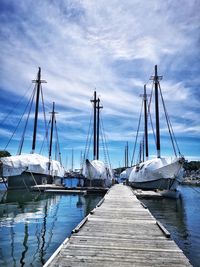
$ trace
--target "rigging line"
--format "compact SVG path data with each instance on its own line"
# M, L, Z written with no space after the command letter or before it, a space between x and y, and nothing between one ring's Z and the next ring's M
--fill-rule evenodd
M86 141L86 143L84 153L82 161L82 168L85 160L86 160L87 152L87 148L89 140L89 135L91 138L90 133L91 129L92 117L92 111L91 113L90 120L88 130Z
M106 165L107 167L108 165L107 157L105 151L105 146L103 138L102 129L103 128L100 129L101 133L101 142L102 148L104 155L104 161Z
M103 128L103 132L105 147L107 155L107 157L110 170L111 168L111 163L110 156L108 150L108 144L107 139L105 133L104 126ZM103 127L103 123L102 121L102 125Z
M60 164L62 165L61 154L60 146L58 132L56 119L55 118L55 123L56 137L57 141L56 144L58 151L58 156Z
M29 91L32 86L32 81L30 85L28 88L28 91L27 89L21 99L21 96L20 96L18 101L13 107L6 115L0 122L0 125L3 125L6 120L14 111L15 110L16 110L20 103L25 99L27 94L28 94Z
M48 152L49 154L49 144L48 135L47 122L45 108L44 102L44 98L42 86L41 84L41 91L42 105L44 118L45 128L45 132L46 134L45 135L47 143Z
M136 135L136 139L135 140L133 152L131 162L131 167L133 165L133 161L135 156L135 153L137 142L139 132L141 120L143 107L143 100L142 102L141 109L139 118L137 131Z
M103 151L105 164L108 165L107 155L106 154L105 149L105 145L103 135L102 128L100 128L101 136L101 142Z
M111 170L111 164L110 157L108 152L108 148L107 139L105 134L105 130L103 122L102 116L101 114L100 121L101 125L100 123L102 129L102 133L104 138L105 146L107 154L109 166Z
M153 122L150 110L151 106L151 104L153 93L153 82L152 84L152 88L151 92L150 99L148 106L148 113L150 120L152 130L155 143L156 146L156 137L153 125Z
M56 140L55 145L55 154L54 158L56 162L57 161L57 157L58 151L57 153L58 149L58 144Z
M89 156L90 147L92 142L92 133L93 129L91 126L91 131L92 129L90 136L88 148L86 156L87 159Z
M173 129L170 119L168 113L167 114L168 118L170 127L171 127L172 134L174 139L174 141L176 145L179 155L181 155L181 153L176 139ZM163 99L162 93L161 91L161 96ZM166 110L166 107L165 108ZM167 113L167 110L166 111Z
M181 157L182 155L182 153L180 151L177 140L174 133L170 119L169 122L171 129L174 139L178 152Z
M48 136L49 127L51 122L51 121L50 119L47 126L47 130L46 130L44 138L42 144L41 148L39 153L42 154L42 151L44 146L45 140ZM49 146L47 146L48 150L49 153Z
M21 155L22 150L24 142L25 133L27 128L29 118L31 110L32 110L33 101L35 96L36 91L36 87L35 87L33 92L32 93L32 98L29 111L27 117L25 125L22 136L19 146L17 154L20 155Z
M139 164L140 163L141 153L141 144L139 142L139 147L138 156L136 162L136 164Z
M175 156L177 157L176 149L175 146L171 130L169 122L170 122L170 119L168 114L167 111L164 100L161 89L160 84L158 81L159 89L160 93L162 102L165 115L167 123L168 129L170 136L170 137L172 144Z
M17 130L21 122L24 115L25 114L31 100L31 98L30 98L27 104L21 117L15 129L14 130L13 134L12 135L6 145L4 149L4 151L5 151L11 141Z

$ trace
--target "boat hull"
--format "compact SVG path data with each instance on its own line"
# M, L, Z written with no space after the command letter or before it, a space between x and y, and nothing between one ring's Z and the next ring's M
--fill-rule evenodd
M109 171L106 167L104 163L98 160L94 160L90 162L91 161L87 160L86 161L83 172L84 178L85 176L84 182L84 186L87 187L107 187L111 186L112 181L111 180L111 175Z
M164 190L175 190L177 187L179 183L176 179L170 179L172 178L166 179L167 178L163 179L159 179L151 181L141 182L129 182L129 183L133 188L149 190L157 190L155 189Z
M106 184L106 180L104 179L91 179L85 178L84 181L84 186L87 187L104 187L111 186Z
M26 189L36 185L51 184L61 185L62 183L62 178L60 177L53 178L53 177L49 175L26 172L23 172L21 175L11 176L7 178L8 185L8 189L12 190L13 189Z
M154 159L144 162L143 162L136 166L134 166L129 176L129 184L135 188L148 189L172 190L176 189L179 183L182 179L182 161L178 158L172 160L165 158L156 158L158 159Z

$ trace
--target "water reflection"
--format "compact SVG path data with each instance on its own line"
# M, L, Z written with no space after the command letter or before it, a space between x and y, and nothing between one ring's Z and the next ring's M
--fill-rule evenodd
M171 233L172 237L188 258L193 266L199 266L200 258L200 201L200 188L196 188L196 192L193 187L187 186L180 186L179 189L181 194L179 199L164 199L160 200L156 199L152 200L148 199L142 201L150 210L152 213L168 230Z
M66 237L70 235L71 231L86 215L89 211L95 207L102 197L103 196L88 196L84 197L79 195L60 195L20 191L10 191L8 192L1 193L0 200L0 266L42 266L61 243Z

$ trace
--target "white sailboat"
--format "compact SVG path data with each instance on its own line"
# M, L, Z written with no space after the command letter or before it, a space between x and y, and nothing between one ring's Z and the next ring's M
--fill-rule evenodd
M129 150L128 141L125 146L125 151L124 155L125 155L124 159L126 160L124 160L125 166L124 164L125 168L120 174L120 180L123 181L127 181L132 170L132 167L129 167Z
M83 169L82 173L85 178L84 182L84 186L104 187L108 187L111 185L112 181L112 171L109 165L108 167L104 162L99 160L99 138L100 118L100 110L103 106L100 106L100 99L96 97L96 90L94 93L94 100L90 101L94 103L94 113L93 144L93 160L85 159L85 161L83 165Z
M97 160L93 160L91 161L87 159L86 160L85 166L83 171L84 175L87 179L87 184L88 186L105 187L109 187L111 184L111 174L106 166L103 161Z
M62 161L52 160L51 156L52 150L53 128L54 128L55 119L54 102L53 105L53 109L51 119L51 132L50 139L49 158L35 153L38 113L39 99L41 87L42 80L41 79L41 69L39 68L37 79L33 82L35 82L37 86L36 95L36 100L35 113L34 126L32 146L32 153L28 154L21 154L22 145L21 147L19 155L0 158L0 172L1 176L6 178L8 185L8 189L19 189L28 188L34 185L49 184L55 183L56 184L62 184L62 180L64 176L64 168L60 162Z
M158 189L162 190L164 189L168 190L172 190L176 189L179 183L183 180L182 171L183 159L181 158L176 158L172 159L168 158L155 158L157 159L153 159L143 162L139 163L138 165L134 166L129 176L129 182L132 186L136 188L147 189Z
M144 115L145 141L146 161L140 159L140 162L133 167L131 172L129 176L129 181L130 185L136 188L147 189L151 189L172 190L176 189L179 183L183 180L182 172L182 168L184 161L184 159L179 150L179 157L175 150L176 141L174 144L173 137L173 132L170 121L168 116L166 116L168 126L173 146L175 153L175 157L171 158L161 157L160 150L160 138L159 117L159 113L158 92L160 88L159 79L162 77L157 75L157 66L155 66L155 75L153 78L155 89L155 103L156 125L156 138L157 158L149 160L148 157L148 136L147 113L147 101L146 86L144 86ZM165 112L166 110L164 105Z

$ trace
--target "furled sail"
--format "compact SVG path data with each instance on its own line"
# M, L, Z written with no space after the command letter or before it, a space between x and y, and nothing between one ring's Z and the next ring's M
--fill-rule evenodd
M54 160L48 161L50 160L46 157L42 156L38 154L24 154L20 155L7 157L2 157L0 160L2 164L2 173L4 177L9 177L19 175L26 171L32 173L49 175L54 176L64 177L64 169L60 162Z

